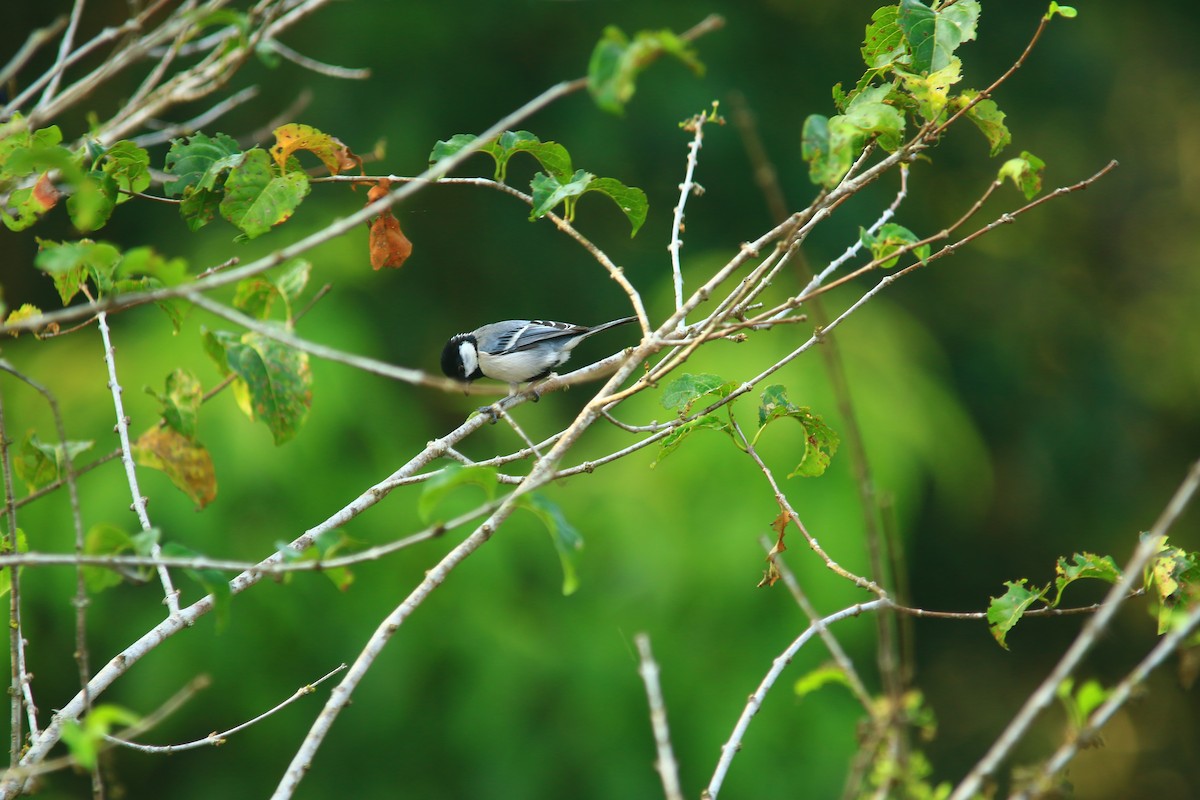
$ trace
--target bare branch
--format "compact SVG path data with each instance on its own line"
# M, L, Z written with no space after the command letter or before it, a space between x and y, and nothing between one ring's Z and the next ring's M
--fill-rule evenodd
M659 681L659 668L653 657L649 636L643 632L635 635L635 642L639 655L639 673L645 685L658 757L655 765L662 781L666 800L684 800L678 773L678 767L672 748L666 710Z
M983 781L991 776L1024 735L1037 716L1053 702L1057 688L1072 672L1106 629L1136 583L1142 580L1142 570L1160 550L1163 538L1187 506L1200 484L1200 460L1193 466L1150 530L1142 536L1134 553L1123 569L1122 577L1110 589L1097 612L1088 619L1068 650L1029 698L982 758L955 788L949 800L966 800L976 795Z

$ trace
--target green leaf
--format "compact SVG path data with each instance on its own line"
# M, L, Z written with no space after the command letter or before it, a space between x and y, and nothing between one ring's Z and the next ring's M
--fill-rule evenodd
M888 101L892 89L888 85L866 89L854 96L843 115L847 122L859 131L859 138L854 149L859 151L868 137L874 137L881 148L890 151L897 149L901 145L905 125L904 114Z
M1006 115L992 99L983 99L968 109L966 116L986 138L990 146L989 156L995 156L1011 142L1011 134L1004 122ZM952 101L956 107L962 107L971 103L980 94L974 90L964 90Z
M164 171L175 179L164 183L164 192L169 197L185 195L185 189L204 190L213 190L219 187L225 173L241 162L242 150L234 139L224 134L218 134L214 137L198 133L186 138L173 140L165 160Z
M550 534L561 563L563 572L563 582L562 591L564 595L571 595L578 589L579 583L575 565L576 553L583 548L583 540L578 532L565 518L558 506L539 493L534 492L520 496L521 506L530 511L541 520Z
M1049 590L1049 586L1033 589L1026 589L1027 579L1021 579L1016 582L1004 582L1008 589L1000 598L992 597L987 612L987 618L991 632L996 640L1004 649L1008 649L1005 636L1017 623L1034 602L1043 601Z
M431 165L456 154L464 148L475 141L478 137L473 134L457 134L446 140L438 140L432 149L428 160ZM478 152L487 152L486 148L481 148ZM500 175L499 164L495 174ZM501 180L498 176L495 180Z
M866 66L875 71L881 71L894 63L908 63L907 39L898 23L899 6L891 5L877 9L872 16L871 23L867 26L863 45L860 51Z
M35 432L30 431L22 442L16 453L13 466L15 474L25 483L31 493L65 476L65 459L69 456L73 463L79 455L92 447L94 442L89 440L81 441L68 441L65 447L61 444L51 444L42 442Z
M102 523L94 526L87 532L84 544L84 554L91 556L110 556L132 551L134 547L133 540L125 530L110 524ZM82 569L85 585L89 592L96 593L120 584L122 580L121 574L113 569L97 566L84 566Z
M573 220L576 199L585 192L595 176L583 170L577 170L568 182L563 183L557 177L540 172L535 174L531 183L533 203L530 220L542 218L560 203L565 203L562 215L568 222Z
M215 470L210 454L202 444L171 427L160 427L156 425L145 432L132 444L132 454L136 463L142 466L162 471L180 491L184 492L196 505L196 510L201 510L216 498L217 490Z
M167 258L149 246L139 246L131 249L122 254L115 275L118 279L140 275L154 278L164 286L177 286L187 281L190 277L187 272L187 261L182 258Z
M73 153L60 145L62 132L55 126L32 133L21 131L0 141L0 182L16 181L39 175L33 185L13 191L6 206L10 206L18 213L14 217L4 209L0 209L0 218L9 229L16 231L27 229L55 205L59 194L49 179L50 173L57 173L60 180L72 187L72 194L78 193L83 185L91 182L82 166L82 155Z
M310 366L306 353L254 332L247 332L241 335L217 331L204 331L205 349L225 374L234 373L237 377L233 384L233 391L240 408L252 419L264 422L271 432L277 446L295 437L306 418L312 401Z
M648 213L648 201L644 191L635 187L628 187L616 179L600 177L591 181L585 192L598 192L612 199L627 217L632 226L631 237L635 236L644 223Z
M701 398L711 394L720 397L726 397L737 388L737 384L726 380L715 374L695 374L685 373L671 382L665 389L660 402L665 409L677 411L680 417L686 416L695 402Z
M879 265L885 269L890 269L898 263L900 256L893 254L920 241L919 237L904 226L894 223L885 223L873 234L860 227L860 240L870 250L873 260L885 259ZM907 251L914 253L919 261L923 262L930 256L931 248L927 243Z
M805 430L805 452L799 464L788 477L818 477L824 473L840 445L840 437L807 407L796 406L787 398L786 389L783 385L770 385L763 391L758 412L759 428L751 442L756 443L768 424L778 419L785 418L795 419Z
M901 70L895 71L902 79L905 89L917 103L917 111L926 121L941 121L949 101L949 93L951 86L961 80L961 60L952 56L948 65L941 69L923 75L905 72Z
M116 203L120 204L132 199L132 193L144 192L151 184L149 152L130 141L123 140L115 143L105 152L101 169L105 175L111 178L120 192L116 197Z
M277 299L283 302L285 320L290 324L294 318L293 304L298 300L306 285L311 272L311 263L302 259L292 259L276 274L269 273L258 277L246 279L238 283L236 292L233 302L236 307L259 319L268 319L273 303Z
M1091 679L1086 681L1075 690L1073 678L1066 678L1056 689L1056 695L1063 706L1068 718L1070 731L1076 734L1084 729L1092 712L1106 701L1111 694L1110 690L1105 689L1098 681Z
M120 251L111 244L84 239L73 242L55 242L39 239L39 251L35 258L35 265L45 272L49 273L64 305L68 304L81 289L86 280L91 279L101 294L108 294L112 288L112 281L121 257Z
M887 102L892 87L882 86L862 89L849 101L845 113L829 118L819 115L809 115L802 130L801 156L810 165L810 179L816 184L831 188L847 173L869 138L874 138L883 149L893 150L900 146L904 129L904 116L899 109Z
M554 141L542 142L534 135L526 131L503 133L493 146L500 176L496 179L503 183L507 162L515 153L523 152L533 156L548 174L564 180L573 173L570 155L564 146Z
M688 44L668 30L638 32L631 41L625 33L615 26L608 26L593 50L588 66L588 88L598 106L609 112L620 114L635 92L637 79L641 72L660 56L669 55L679 59L697 75L703 75L704 67Z
M923 74L940 70L948 66L955 50L963 43L974 39L980 11L978 0L962 0L938 12L915 0L901 0L897 20L908 42L912 55L912 71Z
M95 705L82 721L70 719L63 723L61 738L71 756L80 767L88 771L96 768L101 749L105 746L105 738L116 726L125 727L137 724L140 720L139 716L130 710L111 704Z
M1056 2L1052 1L1049 5L1048 10L1045 15L1045 19L1050 20L1055 16L1059 15L1065 18L1076 18L1078 11L1073 7L1060 5Z
M649 465L652 469L680 446L685 438L695 431L702 429L710 429L726 432L732 439L735 432L727 419L710 414L682 423L660 441L659 451L654 461Z
M1099 556L1092 553L1074 553L1072 563L1068 563L1065 557L1059 557L1056 566L1056 596L1049 605L1057 608L1065 587L1077 580L1090 578L1104 581L1113 584L1120 580L1122 572L1111 556Z
M99 229L106 225L120 198L116 181L110 176L98 171L87 175L76 184L75 190L67 200L66 208L73 224L80 232L91 232Z
M219 206L220 213L251 239L266 233L272 227L290 218L310 189L308 178L302 170L290 171L282 175L276 174L268 153L258 147L246 152L240 164L231 171L225 182L225 195Z
M479 148L479 152L489 155L495 162L494 179L502 184L506 181L508 161L519 152L527 153L535 158L547 173L561 179L566 179L572 174L571 159L565 147L553 141L542 142L532 132L522 131L506 131ZM429 164L435 164L442 159L456 154L467 146L476 141L477 137L471 134L458 134L447 140L438 140L429 156Z
M494 500L498 481L498 471L495 467L477 466L464 466L457 464L449 464L424 483L418 503L418 514L423 521L429 522L435 509L447 494L462 485L477 485L483 489L489 502Z
M1042 173L1046 165L1041 159L1026 151L1022 151L1019 157L1007 160L1001 167L998 173L998 179L1003 180L1007 177L1021 190L1027 199L1031 199L1041 192L1042 184Z
M9 196L7 204L17 213L12 216L0 207L0 218L9 229L18 232L29 228L56 205L60 195L49 178L50 172L43 172L32 186L13 190Z
M1185 622L1189 607L1200 601L1200 553L1190 552L1168 545L1166 537L1163 537L1161 549L1145 570L1144 582L1148 591L1157 601L1158 631L1160 635Z
M850 683L844 670L834 665L827 665L813 670L797 680L794 685L794 691L799 699L832 683L848 687Z

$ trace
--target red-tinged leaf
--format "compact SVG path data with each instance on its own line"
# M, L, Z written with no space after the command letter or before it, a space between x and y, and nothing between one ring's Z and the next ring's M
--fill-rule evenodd
M372 222L370 230L370 258L373 269L378 270L383 267L400 268L412 253L412 245L401 229L395 217L388 211Z
M206 448L173 428L156 426L142 434L134 444L133 455L138 464L164 472L176 487L185 493L196 505L198 510L202 509L216 497L217 487L213 462Z
M329 135L311 126L293 123L275 129L276 144L269 150L281 171L286 171L287 159L299 150L306 150L317 156L331 173L335 175L342 171L361 167L362 160L337 138Z
M60 194L49 178L49 173L42 173L34 186L30 199L40 207L42 213L51 209L58 201Z

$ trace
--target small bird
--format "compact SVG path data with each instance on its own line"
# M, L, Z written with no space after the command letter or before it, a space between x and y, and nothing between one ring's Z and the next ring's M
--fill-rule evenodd
M446 343L441 360L442 370L449 377L469 382L482 377L488 377L509 383L511 394L515 394L519 384L544 379L569 359L572 349L587 337L607 329L635 321L632 316L590 327L552 321L532 320L507 320L485 325L471 332L455 335Z

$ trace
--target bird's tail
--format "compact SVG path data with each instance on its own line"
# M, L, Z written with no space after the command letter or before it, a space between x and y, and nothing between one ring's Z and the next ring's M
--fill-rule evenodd
M604 330L621 325L630 323L637 320L636 315L627 317L600 324L595 326L591 326L588 331L589 336Z

